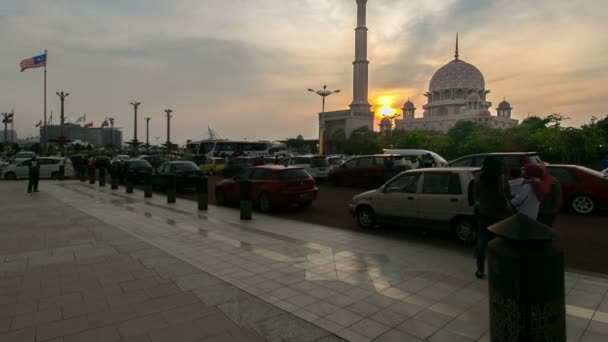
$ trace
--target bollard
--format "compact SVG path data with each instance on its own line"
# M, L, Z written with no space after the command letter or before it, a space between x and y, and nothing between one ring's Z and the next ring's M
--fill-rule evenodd
M89 168L88 170L89 184L95 184L95 169L93 168Z
M240 180L240 220L252 220L252 185L251 181L247 180Z
M106 176L105 169L106 168L100 168L99 171L99 186L101 187L105 187Z
M208 178L204 176L200 178L200 181L198 187L198 210L207 210L208 208Z
M117 176L111 175L111 189L114 190L118 189L118 187L119 181Z
M148 174L147 172L144 177L144 197L147 198L151 198L152 196L152 174Z
M175 203L176 201L176 180L175 175L171 174L167 175L166 176L166 185L167 199L167 203Z
M59 180L64 180L65 178L65 167L62 163L62 165L60 165L59 170ZM62 161L63 164L66 161Z
M498 236L488 244L490 320L491 341L541 341L566 342L566 326L563 253L552 245L552 240L558 232L520 213L487 228Z
M80 180L81 182L85 182L87 177L86 172L86 166L85 168L84 166L79 169L79 174Z
M130 176L127 176L125 180L126 184L125 185L125 190L127 194L131 194L133 193L134 185L132 180Z

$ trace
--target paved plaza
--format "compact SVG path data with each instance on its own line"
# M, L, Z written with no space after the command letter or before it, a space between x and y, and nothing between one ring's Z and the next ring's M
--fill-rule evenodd
M0 341L394 341L489 341L488 324L487 281L475 279L473 255L416 242L396 241L367 232L356 232L287 220L255 213L253 221L240 221L238 211L211 205L208 211L196 211L196 203L182 200L170 205L161 195L145 200L142 191L131 194L74 181L41 183L41 193L27 195L25 182L0 182ZM569 341L608 341L608 279L572 273L566 273L567 331Z

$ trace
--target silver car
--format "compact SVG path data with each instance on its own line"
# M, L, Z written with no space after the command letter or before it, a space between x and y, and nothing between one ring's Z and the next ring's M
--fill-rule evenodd
M474 178L473 173L479 168L427 168L406 171L394 177L378 189L370 191L354 196L349 206L350 211L362 228L372 228L379 224L390 224L434 226L452 230L458 239L466 243L472 243L476 238L476 226L474 216L474 208L469 202L468 195Z

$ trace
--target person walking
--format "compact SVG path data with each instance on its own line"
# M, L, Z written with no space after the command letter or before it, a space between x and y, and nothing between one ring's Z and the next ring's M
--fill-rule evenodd
M39 162L35 156L30 160L29 166L28 185L27 192L30 193L34 192L38 192L39 176L39 171L40 169Z
M488 242L493 238L493 234L488 231L488 227L512 215L511 211L508 204L508 190L503 171L503 163L498 157L490 155L484 159L478 179L474 181L475 193L475 197L479 203L478 218L479 216L476 255L476 260L477 270L475 274L477 278L484 278L485 274L485 254Z
M533 190L531 185L523 176L521 169L515 168L510 171L510 178L509 183L511 196L510 203L514 210L527 216L535 220L537 219L540 202Z

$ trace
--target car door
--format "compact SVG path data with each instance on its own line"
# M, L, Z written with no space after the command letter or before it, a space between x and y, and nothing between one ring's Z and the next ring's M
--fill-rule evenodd
M374 157L363 157L358 159L358 163L356 167L351 170L352 176L353 184L359 186L368 186L372 180L370 179L373 175L374 161Z
M354 181L353 175L357 167L359 158L355 158L347 161L341 165L339 169L335 171L340 184L345 185L352 185Z
M32 160L27 160L19 163L15 165L15 174L17 179L29 178L29 168L31 161Z
M402 223L407 220L414 220L418 218L417 198L420 185L421 173L416 172L404 173L393 179L376 192L376 196L373 200L372 205L380 220L385 222Z
M263 192L267 192L272 199L271 188L270 190L269 181L272 175L272 171L267 169L261 168L252 168L251 174L249 178L252 184L252 195L255 203L257 204L257 200Z
M417 198L417 206L419 211L420 219L424 220L448 222L455 216L462 213L464 207L468 205L467 199L464 193L459 173L455 172L423 172L421 191ZM471 214L473 213L471 208Z

